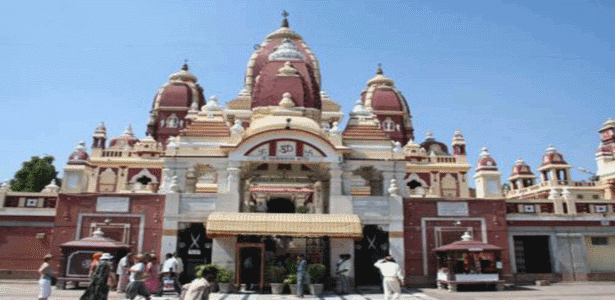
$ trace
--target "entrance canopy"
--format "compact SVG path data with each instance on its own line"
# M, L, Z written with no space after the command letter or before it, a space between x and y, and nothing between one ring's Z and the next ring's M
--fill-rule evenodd
M274 235L298 237L324 237L349 238L359 239L362 238L362 228L359 217L353 214L301 214L279 213L237 213L217 212L209 215L206 228L207 235L212 237L221 236L250 235Z

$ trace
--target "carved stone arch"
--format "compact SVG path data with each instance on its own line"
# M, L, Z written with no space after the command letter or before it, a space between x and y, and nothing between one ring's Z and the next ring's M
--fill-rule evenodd
M423 195L427 194L430 187L430 185L422 179L415 173L411 173L406 179L406 190L408 195Z
M208 164L198 164L193 167L193 171L192 176L189 181L187 180L190 184L189 189L197 193L214 193L218 191L218 174L213 166Z
M383 122L382 124L383 130L388 132L396 130L395 129L395 122L389 117L387 117Z
M353 171L352 170L351 183L351 194L358 195L363 195L382 196L384 191L383 186L383 178L382 171L371 165L363 165ZM360 184L362 178L365 182L362 188Z
M144 168L138 173L133 176L129 181L130 186L132 191L137 191L150 192L154 191L154 187L158 185L158 181L156 177L146 168Z
M146 168L144 168L138 173L132 177L129 181L129 183L134 184L140 179L140 178L145 177L149 178L151 183L158 183L157 177L150 173L150 171Z
M179 127L179 119L175 113L172 113L166 120L166 124L168 128L175 128Z

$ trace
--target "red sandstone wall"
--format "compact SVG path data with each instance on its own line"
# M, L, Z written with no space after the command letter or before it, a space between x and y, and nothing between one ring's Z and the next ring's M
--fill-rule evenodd
M80 235L80 239L90 235L90 226L91 222L102 223L109 218L112 223L130 223L130 231L128 244L132 246L131 251L137 252L140 220L138 217L108 217L104 214L136 214L145 216L143 247L142 253L158 252L161 246L162 227L164 208L164 195L148 194L135 195L128 194L59 194L55 223L56 228L54 234L51 250L54 255L54 266L60 269L61 244L75 240L75 233L78 229L77 224L79 214L89 213L96 215L83 217ZM126 197L131 198L129 212L96 212L96 202L99 196L106 197ZM119 237L119 231L111 230L106 236L114 239Z
M11 227L8 226L4 227L0 227L0 278L34 278L38 275L36 271L39 267L45 254L50 253L52 234L52 227L25 227L27 226ZM22 217L3 217L3 222L18 221L26 221L25 218L30 222L48 222L52 224L52 217ZM37 233L45 233L44 239L36 239Z
M467 199L458 201L468 203L469 209L469 217L440 217L448 220L428 221L426 227L429 275L435 278L437 261L435 255L432 251L435 247L434 227L438 226L455 227L455 220L462 220L460 227L472 227L476 238L480 239L481 226L479 221L464 221L463 218L481 217L485 219L487 227L487 243L502 247L503 274L511 274L507 239L506 205L504 200ZM405 259L406 276L414 278L423 276L423 259L421 218L438 217L437 206L438 201L454 201L443 199L409 198L404 200L404 233L406 254ZM443 239L454 240L460 240L460 237L443 235Z

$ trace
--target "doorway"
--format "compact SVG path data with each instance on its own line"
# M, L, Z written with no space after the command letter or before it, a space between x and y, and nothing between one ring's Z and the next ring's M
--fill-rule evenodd
M237 285L246 284L246 290L263 290L264 286L264 268L265 262L264 249L265 245L262 243L245 243L237 245L236 281Z
M355 242L355 274L361 274L355 276L355 281L357 285L381 285L381 276L379 270L374 267L374 263L378 260L389 254L389 243L388 232L384 231L376 225L366 225L363 229L363 239Z
M186 229L179 231L178 236L177 251L184 264L184 271L180 276L180 282L184 283L192 281L195 277L195 268L200 265L211 263L211 250L212 240L207 237L205 228L202 223L190 223Z
M290 199L286 198L273 198L267 202L267 212L270 213L295 213L295 205Z
M549 236L514 236L515 257L517 273L552 273L552 266L549 241Z

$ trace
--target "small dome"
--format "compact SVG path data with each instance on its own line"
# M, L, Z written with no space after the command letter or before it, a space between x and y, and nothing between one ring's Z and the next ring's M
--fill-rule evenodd
M295 104L291 97L291 93L287 92L283 94L283 97L279 104L279 106L287 109L291 108L295 106Z
M563 155L557 151L553 145L549 145L544 154L542 160L542 166L553 164L567 164L564 160Z
M95 129L94 135L97 136L105 136L106 134L106 127L104 122L101 122Z
M277 47L273 53L268 56L268 60L273 61L305 61L306 59L304 55L300 53L297 47L293 43L289 38L285 38L280 46Z
M290 130L296 129L311 132L320 135L322 131L318 123L312 119L305 117L298 117L274 116L270 115L265 117L254 120L247 129L246 132L247 135L253 135L265 131L280 129L284 129L288 128Z
M425 137L425 138L424 142L419 145L428 153L435 153L435 155L449 155L447 146L443 143L436 140L434 138L431 132L429 131L428 131Z
M526 164L522 158L518 158L515 163L515 164L512 168L512 176L517 175L532 175L533 177L530 166Z
M477 163L476 171L496 171L498 170L496 161L491 157L486 147L482 147L479 159Z
M453 137L452 144L453 145L465 144L465 139L463 135L461 134L460 130L456 130Z
M109 147L116 147L123 148L128 146L129 147L133 147L139 140L134 135L133 128L132 130L132 125L129 124L126 128L123 134L117 137L112 138L110 142Z
M376 76L369 80L367 84L368 86L375 85L383 85L393 87L395 82L391 79L383 75L383 71L381 67L381 65L380 64L376 72Z
M68 163L69 164L79 164L86 163L89 158L89 156L86 151L86 144L84 141L80 141L72 154L69 156Z
M600 130L598 131L602 131L611 128L615 128L615 120L610 118L608 119L607 119Z

